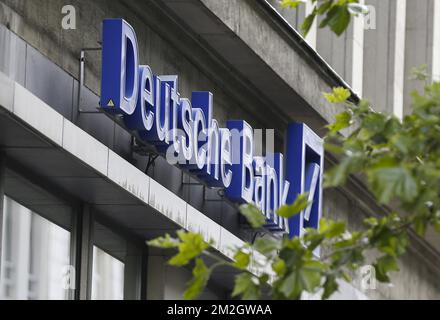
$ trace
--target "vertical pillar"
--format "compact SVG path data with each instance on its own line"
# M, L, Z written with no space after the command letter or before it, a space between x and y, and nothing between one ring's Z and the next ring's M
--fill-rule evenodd
M4 206L4 193L5 175L6 159L4 153L3 154L0 150L0 273L2 269L3 246L3 236ZM0 278L1 280L1 276L0 274Z
M346 78L352 88L359 96L363 96L363 67L364 53L363 49L364 43L364 19L363 15L358 17L353 17L352 22L347 34L347 40L346 54L348 65L346 65ZM364 0L360 0L359 3L364 4Z
M127 252L124 264L124 300L140 300L143 298L145 299L146 295L145 291L146 279L145 275L147 271L145 264L145 260L146 250L130 243L127 243Z
M416 67L426 64L430 80L438 78L440 71L440 64L439 60L440 52L440 37L439 33L440 5L438 0L417 0L417 1L407 1L406 20L406 34L405 57L404 114L409 114L412 110L412 99L409 94L415 90L423 92L425 83L422 81L411 80L411 70Z
M166 283L165 279L166 275L166 257L160 254L154 255L151 254L151 251L156 251L156 249L150 250L150 254L148 257L148 263L147 286L147 296L148 300L165 300L165 287Z
M432 73L433 81L440 81L440 1L436 0L433 4L434 8L433 9L433 33L432 40L433 38L432 49Z
M148 274L149 268L148 270L149 254L149 249L150 248L146 247L143 249L141 265L141 290L140 299L143 300L147 300L148 298Z
M298 7L297 12L297 27L296 25L297 30L301 32L301 26L303 23L306 17L311 13L312 13L314 6L310 1L308 1L303 5ZM305 38L306 42L313 48L316 49L317 41L317 21L315 20L312 25L306 37Z
M353 89L358 95L362 95L363 71L363 53L364 31L364 17L354 17L346 31L339 37L327 28L318 29L317 34L317 51L332 67ZM322 21L323 17L320 17L318 23ZM363 4L363 0L359 1Z
M364 58L363 97L370 100L375 110L389 113L393 113L401 119L403 111L404 62L405 57L403 48L405 47L405 22L406 0L391 0L387 1L375 0L367 0L366 3L370 9L370 14L369 19L376 20L369 22L365 31L364 44Z
M75 243L77 249L76 252L76 262L75 260L76 268L76 290L75 299L80 300L91 300L92 277L93 257L93 214L89 205L83 204L81 212L79 212L77 221L75 227L76 240Z
M403 118L404 102L405 60L405 53L403 49L405 46L406 13L407 7L407 0L391 0L391 11L394 15L395 18L392 22L392 28L395 27L391 31L394 36L394 41L392 44L392 50L394 62L393 65L393 79L392 84L389 89L392 93L392 99L389 103L393 105L393 111L394 115L401 119Z

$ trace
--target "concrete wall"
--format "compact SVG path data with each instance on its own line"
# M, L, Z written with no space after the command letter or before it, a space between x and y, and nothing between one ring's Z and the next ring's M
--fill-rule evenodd
M247 92L229 84L229 78L237 71L231 67L228 73L218 73L216 80L208 75L217 71L221 62L207 59L197 63L188 52L178 49L179 43L171 41L163 31L165 25L179 36L183 27L164 19L164 25L150 24L143 11L133 9L139 4L132 1L95 1L73 0L68 2L77 8L77 30L62 30L61 25L63 0L0 0L0 69L19 82L59 112L142 170L146 167L147 158L131 153L130 136L126 131L102 114L77 114L76 99L78 87L78 59L81 48L99 46L102 19L108 17L122 17L128 20L137 31L142 63L150 64L156 74L178 74L181 94L188 97L193 90L208 90L214 93L214 115L222 124L227 119L238 118L247 120L255 128L272 126L282 131L275 123L265 123L257 117L262 113L258 106L234 97L247 96ZM338 110L322 108L320 92L330 86L315 73L302 75L314 81L300 81L301 77L293 79L285 65L299 67L306 72L312 72L305 59L282 41L279 31L274 30L253 41L256 47L264 37L274 40L284 50L274 54L276 46L257 52L277 72L296 88L309 104L309 108L319 110L321 119L329 119ZM423 246L409 253L403 261L401 270L393 288L382 286L366 295L376 298L435 298L440 296L440 287L437 270L430 265L431 255L425 254ZM149 173L158 181L235 234L247 239L248 234L240 225L236 209L228 203L203 201L203 186L190 186L182 184L182 172L168 164L160 157ZM347 35L336 40L321 30L317 34L317 48L327 48L329 62L360 92L367 86L369 91L375 91L362 76L364 54L361 49L364 43L363 34L358 26L351 26ZM353 228L359 227L361 220L375 210L380 210L362 191L350 193L330 190L325 192L324 215L328 217L346 219ZM83 109L94 110L98 105L100 81L100 55L92 52L87 54L86 84L88 88L81 104ZM242 37L246 37L248 47L258 50L250 45L256 26L252 25L265 17L254 12L254 3L233 1L226 8L235 14L231 24L239 24L241 16L254 17L247 24L233 30ZM177 279L170 281L176 288L165 289L160 297L175 297L175 293L182 290ZM204 1L212 12L221 9L217 1ZM195 46L190 50L203 56L202 48ZM162 263L157 262L151 270L161 269ZM153 6L146 14L157 14ZM282 138L277 137L277 145L282 145ZM214 193L207 196L219 200ZM366 61L371 61L372 57L366 54ZM165 276L170 272L163 270Z

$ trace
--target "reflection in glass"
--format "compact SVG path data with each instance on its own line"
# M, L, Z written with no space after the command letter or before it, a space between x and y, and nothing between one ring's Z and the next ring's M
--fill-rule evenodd
M93 248L93 254L92 299L95 300L122 300L124 291L124 263L123 263L117 259L95 246Z
M70 232L47 220L11 199L5 196L4 202L2 251L0 277L0 299L43 300L59 300L68 299L69 288L66 284L66 277L64 273L68 270L70 262Z

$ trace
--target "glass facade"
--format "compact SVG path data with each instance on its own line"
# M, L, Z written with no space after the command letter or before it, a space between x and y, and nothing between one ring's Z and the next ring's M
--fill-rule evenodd
M8 197L4 197L3 230L0 282L0 299L43 300L48 299L61 300L68 299L68 281L66 281L66 272L70 267L70 232L47 220L41 216Z
M136 283L140 265L138 260L126 262L127 249L133 243L119 233L117 225L105 223L99 213L86 204L66 197L64 193L52 189L10 168L6 168L3 185L4 193L0 196L3 201L0 211L0 300L58 300L81 299L106 300L121 300L125 298L139 298L138 289ZM127 270L132 270L129 277L136 280L127 282ZM130 252L130 257L138 252Z
M93 262L92 285L92 300L122 300L124 297L124 263L123 263L109 254L94 245L93 250Z

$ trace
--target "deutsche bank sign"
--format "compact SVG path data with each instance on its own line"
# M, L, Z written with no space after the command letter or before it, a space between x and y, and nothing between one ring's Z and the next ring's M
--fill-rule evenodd
M321 139L304 124L293 123L288 126L286 141L286 160L280 152L261 157L253 156L253 128L243 120L231 120L226 122L225 128L221 128L217 120L213 118L213 95L209 92L193 92L190 100L180 96L178 88L178 76L156 76L149 66L139 64L138 45L134 29L122 19L109 19L103 21L103 41L101 107L105 112L122 117L127 128L138 133L139 138L154 146L167 157L168 162L175 164L201 179L210 187L224 188L226 197L237 203L254 203L267 218L267 228L272 231L289 233L291 237L299 235L305 227L317 228L321 214L323 158L323 144ZM302 213L288 220L280 218L275 213L281 205L293 203L297 195L309 191L309 199L313 204Z

